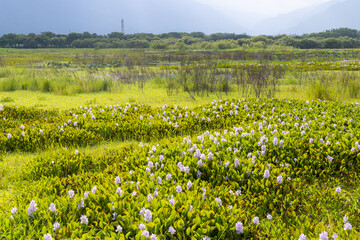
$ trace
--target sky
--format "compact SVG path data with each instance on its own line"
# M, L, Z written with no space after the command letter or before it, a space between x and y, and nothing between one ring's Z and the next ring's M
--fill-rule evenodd
M282 13L287 13L292 11L298 9L306 7L313 5L324 3L331 0L197 0L195 1L200 2L222 10L223 11L228 10L230 14L235 11L247 12L256 14L258 16L266 17L270 17L275 16Z

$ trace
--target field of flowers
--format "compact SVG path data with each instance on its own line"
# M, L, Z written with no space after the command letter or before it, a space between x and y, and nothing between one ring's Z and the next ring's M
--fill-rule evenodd
M66 112L40 110L33 108L0 106L0 152L4 155L20 152L36 153L19 175L31 183L19 188L8 207L0 207L0 239L237 239L360 239L360 212L359 208L360 190L360 124L359 103L350 104L322 101L307 101L267 99L234 99L223 101L214 101L206 105L191 108L166 105L156 108L140 104L78 107ZM85 146L102 144L106 141L132 141L128 145L101 152L87 152L82 150Z

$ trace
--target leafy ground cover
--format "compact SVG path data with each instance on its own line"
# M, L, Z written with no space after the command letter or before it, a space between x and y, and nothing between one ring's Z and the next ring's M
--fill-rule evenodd
M172 106L153 107L134 103L123 105L81 107L62 112L22 107L1 106L0 144L2 155L2 166L8 166L13 170L2 170L1 190L10 204L4 204L0 211L0 237L6 239L92 239L307 239L325 239L338 236L338 239L358 239L360 222L359 200L360 196L359 177L360 158L359 105L324 101L308 101L268 99L235 99L223 101L216 101L196 107ZM108 141L116 141L105 147ZM22 158L24 166L17 160ZM127 140L121 144L115 142Z

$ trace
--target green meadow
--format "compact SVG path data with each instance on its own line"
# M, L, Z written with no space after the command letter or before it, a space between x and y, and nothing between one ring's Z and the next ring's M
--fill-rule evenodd
M343 50L251 49L176 51L167 50L91 49L0 49L0 239L7 239L91 239L305 239L319 239L320 235L340 239L360 239L360 212L359 208L360 188L360 116L359 112L360 92L360 51L352 49Z

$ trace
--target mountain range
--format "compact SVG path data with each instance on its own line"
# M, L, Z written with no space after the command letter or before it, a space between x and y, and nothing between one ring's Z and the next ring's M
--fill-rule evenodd
M0 0L0 35L8 33L38 33L48 31L56 33L87 32L102 34L121 31L121 19L125 20L125 33L136 33L141 32L154 33L177 32L203 32L207 34L216 32L245 33L252 35L267 34L271 35L282 34L299 34L323 31L329 29L344 27L360 29L360 16L357 12L360 8L360 0L331 0L325 3L297 10L260 21L252 21L247 21L243 18L235 19L236 14L213 8L208 5L191 0L131 0L127 1L119 0L63 0L59 1L39 0ZM250 19L252 18L244 12L239 12L238 14Z

